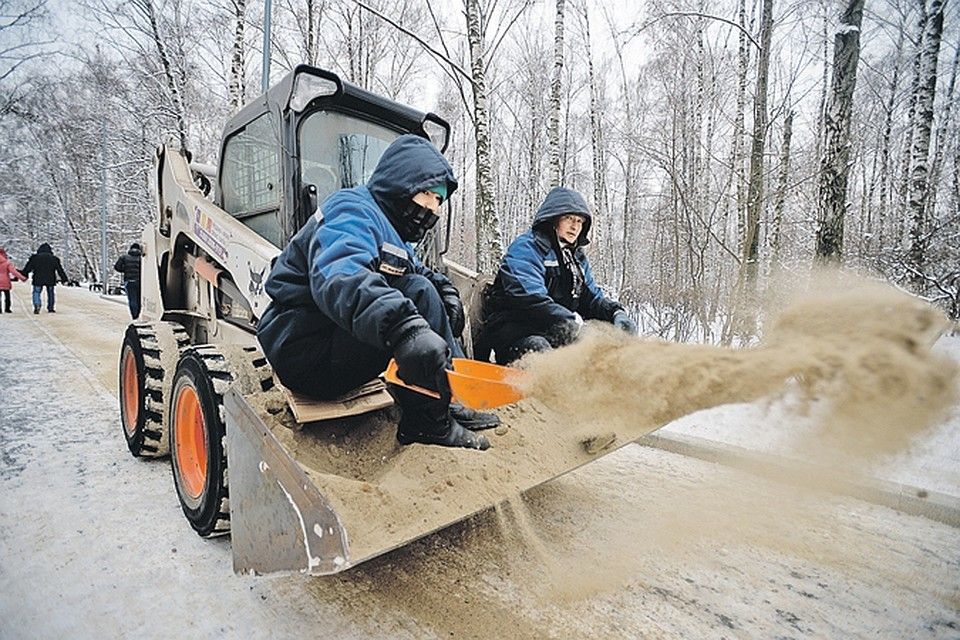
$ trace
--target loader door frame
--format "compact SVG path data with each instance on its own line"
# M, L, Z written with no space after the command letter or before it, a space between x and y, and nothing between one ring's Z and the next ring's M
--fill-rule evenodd
M219 162L217 205L277 247L283 246L287 238L284 211L287 198L284 159L284 141L282 120L278 112L268 108L253 116L247 124L229 133L223 140ZM264 164L254 164L264 158L268 159ZM233 145L245 145L234 151ZM240 157L245 152L246 157Z

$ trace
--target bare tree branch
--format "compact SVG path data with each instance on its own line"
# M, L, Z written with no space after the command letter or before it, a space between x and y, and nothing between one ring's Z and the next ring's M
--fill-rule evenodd
M382 13L376 9L359 0L352 0L355 4L396 28L409 36L419 43L420 45L434 56L445 62L465 79L473 83L472 77L457 63L442 52L434 48L422 38L407 28Z
M634 34L638 34L654 24L666 18L673 17L699 17L721 22L734 27L744 35L758 50L762 50L761 46L746 29L739 24L723 17L697 12L667 12L654 18L637 28Z

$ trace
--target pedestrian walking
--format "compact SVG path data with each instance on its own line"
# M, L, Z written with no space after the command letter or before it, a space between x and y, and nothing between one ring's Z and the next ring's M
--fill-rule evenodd
M11 298L12 280L26 281L26 277L17 270L9 259L4 247L0 247L0 313L11 313Z
M126 254L120 255L113 268L122 274L130 312L133 320L137 319L140 314L141 307L140 290L142 250L140 244L135 242L130 247Z
M38 248L36 253L31 256L22 271L23 276L32 275L32 297L34 314L39 314L41 306L41 291L46 288L47 300L47 311L55 314L55 286L58 281L65 284L68 280L60 260L54 253L48 243L42 243Z

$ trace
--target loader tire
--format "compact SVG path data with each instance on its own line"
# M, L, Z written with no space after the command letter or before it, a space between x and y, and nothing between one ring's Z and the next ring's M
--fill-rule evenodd
M230 529L228 477L225 438L225 417L223 405L223 395L234 379L228 361L214 346L204 345L186 349L181 356L174 377L169 410L171 430L171 458L174 481L184 515L198 534L204 538L228 533Z
M162 457L169 453L169 436L165 414L167 403L164 395L169 393L173 367L164 367L163 362L170 359L172 353L174 363L181 349L188 345L190 339L182 325L170 322L141 322L130 324L126 330L120 353L119 372L119 401L122 432L131 454L136 457Z

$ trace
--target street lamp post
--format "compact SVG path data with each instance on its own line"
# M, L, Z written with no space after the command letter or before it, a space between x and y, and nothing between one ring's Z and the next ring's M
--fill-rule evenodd
M271 0L265 0L264 5L264 28L263 51L262 74L262 92L265 94L269 87L270 61L271 25Z

